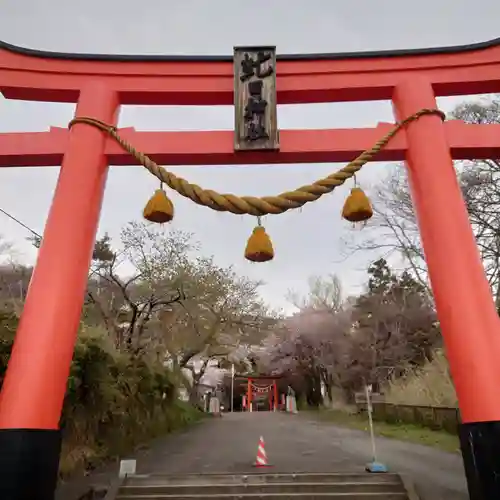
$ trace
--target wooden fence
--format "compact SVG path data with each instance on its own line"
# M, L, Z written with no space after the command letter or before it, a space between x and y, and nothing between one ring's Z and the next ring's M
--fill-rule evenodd
M419 425L425 427L435 430L443 430L453 434L457 434L460 420L459 408L450 407L440 407L409 405L401 405L393 404L381 401L382 397L376 394L372 403L374 421L375 420L391 423L399 423ZM361 397L356 397L356 405L359 412L366 411L366 400Z

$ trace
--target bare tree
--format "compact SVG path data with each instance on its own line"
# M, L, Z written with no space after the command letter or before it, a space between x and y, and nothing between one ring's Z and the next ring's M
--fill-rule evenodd
M351 384L358 387L367 382L378 385L394 375L402 374L407 364L421 364L432 356L433 348L441 342L439 326L432 302L423 287L407 271L397 276L393 273L384 259L379 259L368 270L370 276L367 292L357 298L353 311L352 358L356 360L353 365L357 368L352 373Z
M355 238L345 240L346 250L350 253L357 251L372 251L376 254L386 257L394 253L403 258L407 265L406 269L430 293L426 266L415 215L410 195L405 171L401 166L393 170L389 175L377 188L374 201L375 216L368 224L363 233L356 233ZM500 160L476 160L457 163L457 171L460 184L486 272L497 305L500 309ZM461 104L452 113L452 118L475 124L500 123L500 101L496 99Z
M210 361L214 359L220 360L227 359L243 345L251 346L257 344L267 335L275 320L258 296L259 283L237 276L232 270L218 266L208 259L198 259L197 264L205 279L200 281L200 287L196 296L187 298L176 312L176 317L162 323L164 343L170 358L179 368L187 368L191 370L194 390L201 380ZM202 359L203 363L196 368L192 360Z
M233 269L218 266L213 259L198 255L198 246L189 234L179 231L169 231L143 223L131 223L122 230L122 249L119 254L101 245L101 259L96 256L94 270L97 276L92 282L91 309L98 321L103 322L114 337L116 345L138 354L145 352L152 353L169 363L177 370L188 369L192 373L190 391L194 393L212 359L225 359L242 344L258 343L273 323L273 316L259 297L259 283L237 275ZM126 278L119 271L125 264L134 269L132 277Z
M500 308L500 174L500 161L497 159L487 160L463 162L460 178L461 184L471 223L473 227L485 270L498 308ZM500 101L495 99L463 104L457 107L452 114L454 119L460 119L468 123L483 124L500 123Z
M335 274L330 274L325 277L317 276L311 276L308 281L309 292L304 296L294 291L288 291L287 298L298 310L312 309L318 311L323 311L335 314L341 310L343 304L342 287L340 279Z
M424 287L408 273L395 274L384 259L380 259L369 267L367 291L349 302L345 302L334 312L323 307L303 309L283 322L284 332L276 336L264 359L270 369L286 373L295 380L300 375L299 382L310 404L320 404L321 396L318 390L322 383L331 400L333 387L341 388L348 396L368 382L379 386L388 381L390 377L402 375L409 365L418 366L431 358L435 347L441 345L440 332L433 305Z
M298 392L303 392L309 404L316 406L322 403L322 384L331 400L333 387L343 387L343 382L342 378L347 360L349 345L349 334L351 326L349 312L343 311L335 315L326 310L315 310L309 307L284 320L282 329L279 334L275 336L273 344L269 346L262 360L267 367L267 371L282 373L300 385L295 387Z

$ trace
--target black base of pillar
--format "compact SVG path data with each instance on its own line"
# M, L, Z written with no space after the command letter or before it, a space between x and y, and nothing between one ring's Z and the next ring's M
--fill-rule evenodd
M459 435L464 465L468 486L470 500L493 500L500 499L500 422L495 421L493 422L463 423L459 427Z
M54 500L58 476L59 459L61 447L61 434L59 430L15 429L0 429L0 500Z

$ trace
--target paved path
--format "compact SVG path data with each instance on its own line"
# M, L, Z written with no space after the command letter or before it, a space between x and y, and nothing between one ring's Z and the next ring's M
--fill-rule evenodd
M262 412L253 414L244 413L226 414L220 419L211 419L184 432L157 440L149 449L143 451L137 456L139 473L162 473L173 474L226 472L235 473L256 471L251 465L255 460L259 436L264 436L269 461L273 464L272 472L313 472L362 471L371 457L368 435L364 432L337 427L327 422L320 422L301 416ZM391 471L410 474L424 500L467 500L466 487L460 456L439 451L428 447L385 438L377 438L377 446L380 460L387 464Z

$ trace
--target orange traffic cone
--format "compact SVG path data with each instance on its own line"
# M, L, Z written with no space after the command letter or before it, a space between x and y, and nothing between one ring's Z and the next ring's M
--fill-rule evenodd
M268 464L266 451L265 450L265 445L263 437L261 436L259 440L258 449L256 459L256 461L254 465L256 467L269 467L272 465Z

